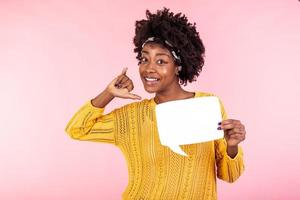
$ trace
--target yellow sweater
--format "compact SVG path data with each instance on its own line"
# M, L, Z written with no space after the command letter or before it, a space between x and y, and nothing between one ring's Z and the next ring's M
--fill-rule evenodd
M90 99L78 110L66 126L65 130L73 139L111 143L116 145L123 153L127 161L129 176L129 182L127 187L122 195L122 199L131 200L131 199L176 200L212 200L217 199L216 188L216 176L221 179L228 182L233 182L240 176L244 169L242 148L239 146L239 151L235 158L230 158L226 152L226 143L225 139L221 139L209 142L186 145L180 145L183 150L189 155L188 157L182 156L173 152L167 147L160 144L156 123L155 112L155 102L152 98L128 104L104 115L104 108L98 108L93 106ZM216 95L208 93L200 92L196 92L196 97ZM225 110L221 101L220 101L223 119L228 119Z

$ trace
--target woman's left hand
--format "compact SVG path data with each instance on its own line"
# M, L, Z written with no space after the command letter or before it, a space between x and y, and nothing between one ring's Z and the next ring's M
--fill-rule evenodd
M220 128L224 130L224 136L226 140L227 144L227 146L231 147L236 146L242 141L246 139L245 138L246 132L245 127L239 120L231 119L226 119L221 122L221 125L219 125Z

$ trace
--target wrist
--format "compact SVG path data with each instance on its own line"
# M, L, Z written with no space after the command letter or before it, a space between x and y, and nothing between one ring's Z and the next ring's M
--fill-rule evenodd
M232 159L233 158L237 155L238 151L238 145L234 145L236 146L227 146L227 152L226 150L228 157L229 155Z
M104 94L102 95L108 99L113 99L114 97L114 96L107 87L103 92L102 94Z
M91 102L94 107L103 108L115 97L111 94L105 89L105 90L96 97L91 100Z

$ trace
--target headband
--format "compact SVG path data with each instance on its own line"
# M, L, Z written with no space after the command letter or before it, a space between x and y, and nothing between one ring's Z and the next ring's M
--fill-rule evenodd
M178 55L180 51L175 48L169 41L165 40L164 39L164 44L169 47L170 51L176 62L176 64L180 65L181 63L181 59L179 55ZM154 37L150 37L142 44L142 48L147 44L145 43L152 42L160 42L160 44L162 40L159 38Z

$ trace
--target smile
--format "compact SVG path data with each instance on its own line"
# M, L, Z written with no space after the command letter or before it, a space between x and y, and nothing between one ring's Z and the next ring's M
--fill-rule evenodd
M146 84L151 85L157 84L160 80L159 78L149 77L144 77L144 78L146 82Z

